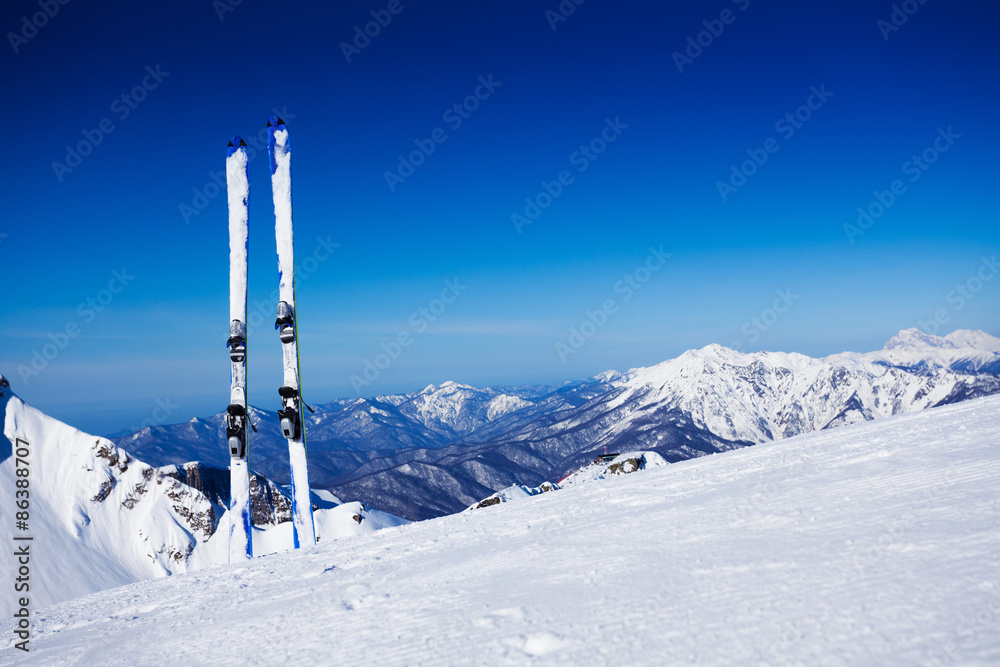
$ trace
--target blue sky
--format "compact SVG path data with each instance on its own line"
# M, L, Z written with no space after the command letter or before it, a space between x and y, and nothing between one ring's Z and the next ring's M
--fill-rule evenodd
M709 343L820 354L877 348L898 330L944 318L941 331L976 327L1000 335L999 281L972 282L966 297L956 294L996 252L998 126L1000 9L991 2L926 2L891 31L892 2L585 2L557 21L558 2L243 3L200 2L68 3L43 21L38 2L4 2L0 22L6 35L0 82L8 111L0 249L6 297L0 303L0 370L23 398L80 428L108 434L154 418L170 422L218 412L228 401L228 245L226 199L214 186L231 135L255 136L277 108L292 134L299 319L304 396L311 401L414 390L448 379L480 385L554 382L658 362ZM249 342L250 400L275 409L281 357L269 295L277 286L272 204L265 156L251 161L250 302L264 313ZM867 229L844 230L859 216L898 180L899 195ZM387 24L345 57L343 48L374 16ZM402 181L385 177L414 151L434 144ZM526 214L526 198L548 206L519 230L511 216ZM733 165L752 173L724 193ZM925 152L935 161L924 169L906 163ZM448 279L461 287L439 301ZM67 161L67 145L89 154Z

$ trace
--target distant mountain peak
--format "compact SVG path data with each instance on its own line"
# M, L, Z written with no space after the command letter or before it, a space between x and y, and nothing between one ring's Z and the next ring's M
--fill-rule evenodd
M945 336L926 334L915 328L910 328L901 331L887 342L883 348L884 351L898 350L903 351L918 351L932 349L952 350L957 349L972 349L991 352L1000 352L1000 339L979 330L959 329Z
M478 388L448 380L439 385L429 384L416 394L434 394L444 392L451 392L457 389L479 390Z
M894 350L902 350L906 351L923 350L931 348L936 349L953 349L957 347L953 342L944 337L924 333L916 328L903 329L884 345L883 350L887 351Z
M1000 353L1000 339L980 330L959 329L947 335L945 339L953 343L956 347L963 348L971 348L983 351L987 351Z

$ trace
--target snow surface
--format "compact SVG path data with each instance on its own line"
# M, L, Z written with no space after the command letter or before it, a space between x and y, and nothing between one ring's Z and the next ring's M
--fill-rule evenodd
M245 147L234 152L226 161L230 246L230 320L246 321L247 282L248 201L249 193L248 168L248 154Z
M504 488L481 501L470 506L465 511L477 509L484 509L496 504L519 501L544 493L552 492L560 490L559 486L550 482L544 482L536 487L529 487L525 485L514 485Z
M225 524L219 525L228 536L228 562L236 562L250 558L254 556L251 510L251 495L249 485L249 466L246 458L230 458L230 502L225 515L227 520Z
M422 522L251 561L105 591L35 612L31 654L0 648L0 664L439 664L851 664L1000 664L1000 397L989 398L795 437L576 486L517 502ZM11 619L0 619L0 636L11 637ZM39 549L38 559L59 557Z
M272 128L274 145L273 155L275 166L272 176L272 190L275 213L276 242L278 251L278 265L280 278L279 287L280 300L294 305L294 262L290 164L291 154L288 131L283 127Z

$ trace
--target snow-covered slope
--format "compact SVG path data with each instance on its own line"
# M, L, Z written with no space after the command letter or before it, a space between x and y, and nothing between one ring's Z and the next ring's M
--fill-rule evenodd
M222 503L204 492L206 470L196 465L180 468L156 468L139 461L106 439L86 434L43 414L4 388L0 392L0 412L3 416L3 432L0 436L0 487L6 496L0 506L0 540L10 546L15 535L32 537L31 601L41 606L121 584L190 571L227 561L226 531L216 529L229 520ZM333 497L318 498L318 534L327 541L346 535L367 533L387 525L400 525L406 521L356 503L342 505ZM257 554L289 549L292 539L283 532L291 525L281 515L281 491L266 479L254 478L263 487L255 499L271 506L255 506ZM21 530L15 522L15 491L19 480L26 480L29 504L27 526ZM3 557L0 575L4 581L13 582L15 560ZM0 612L6 614L14 603L13 595L0 597ZM17 449L27 450L27 457L14 456ZM17 474L17 469L28 470L27 476Z
M232 566L126 586L35 612L31 654L0 649L0 664L276 664L671 664L992 665L1000 663L1000 510L1000 397L989 398L800 436L579 485L479 511L467 512ZM11 637L11 618L0 619L0 636Z
M627 474L650 468L667 465L667 461L655 452L640 452L623 453L609 461L595 461L569 474L558 482L560 488L607 479L609 476Z
M468 510L482 509L503 503L520 501L541 494L560 490L559 486L550 482L544 482L536 487L529 487L522 485L512 485L495 493L479 502L470 506Z
M212 563L194 548L209 539L215 530L219 510L204 495L133 458L106 439L90 436L48 417L23 402L16 396L7 394L0 402L4 416L3 435L0 439L0 486L6 494L0 512L0 537L6 545L13 544L12 535L33 536L36 552L32 573L32 598L42 605L134 581L176 573ZM27 479L30 504L27 530L17 530L14 520L14 490L18 479ZM27 448L27 466L18 466L11 446ZM13 581L13 558L3 558L2 575L6 581ZM2 598L4 613L12 604L11 595ZM18 477L15 467L27 468L28 477Z

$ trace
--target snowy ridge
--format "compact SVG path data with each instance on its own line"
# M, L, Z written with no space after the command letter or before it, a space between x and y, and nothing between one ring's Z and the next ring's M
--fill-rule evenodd
M32 600L42 605L134 581L164 576L210 565L212 560L196 548L214 534L220 510L201 493L132 458L107 439L90 436L48 417L10 394L0 400L5 415L3 436L0 440L0 489L15 489L15 461L12 444L27 441L29 468L30 512L29 529L19 534L32 536L51 556L33 562ZM6 519L0 527L0 535L10 544L15 522ZM10 575L13 559L3 559L5 573ZM12 601L9 596L3 600L5 613Z
M997 529L996 480L1000 474L1000 396L809 434L576 486L480 511L466 512L311 549L110 590L35 613L31 655L0 647L0 664L135 664L135 652L107 647L142 645L142 661L152 664L231 663L253 636L255 661L265 664L613 664L945 664L990 665L1000 663L1000 631L995 621L1000 607L1000 533ZM10 637L11 618L2 618L0 632ZM374 627L390 630L368 642Z
M509 413L533 404L515 395L509 395L492 388L482 389L449 381L439 386L429 385L415 394L401 396L389 401L400 409L401 413L424 425L427 429L442 433L459 434L468 433Z
M943 337L924 333L914 327L902 331L887 342L883 349L924 353L932 349L946 350L967 349L988 352L1000 353L1000 339L981 331L971 330L957 330Z
M529 487L522 485L512 485L469 507L468 510L480 509L503 503L521 500L541 494L559 490L560 486L550 482L544 482L536 487Z
M908 329L901 332L886 343L883 350L865 355L855 355L880 364L920 371L932 371L936 369L947 369L958 372L974 373L979 372L1000 373L1000 339L981 331L957 330L943 337L924 334L916 329Z
M610 461L595 461L571 473L559 481L560 488L607 479L611 476L626 474L661 466L668 465L667 461L656 452L648 451L622 453Z
M599 459L566 476L557 483L544 482L535 487L515 484L499 491L477 503L470 506L466 511L488 507L498 504L523 500L544 493L561 490L566 487L589 482L604 480L608 477L629 474L650 468L668 465L667 461L655 452L644 452L640 451L620 454L611 458Z
M680 411L690 416L695 426L728 441L761 442L844 424L863 421L938 405L948 397L963 378L945 371L932 378L881 365L863 358L814 359L798 354L772 353L742 354L717 345L711 345L653 367L633 370L613 384L622 391L608 406L615 407L634 401L636 410L654 408Z

